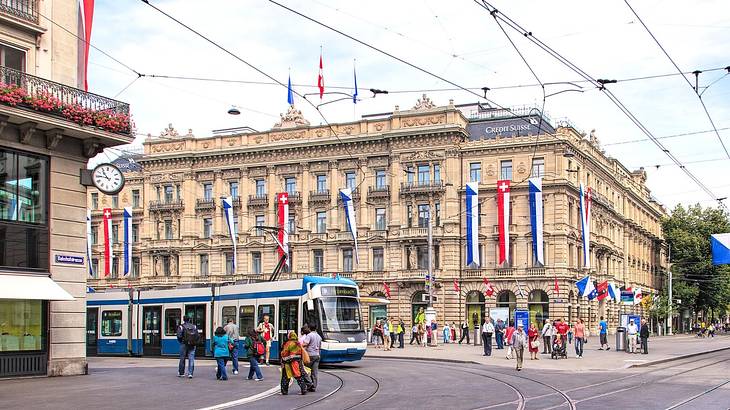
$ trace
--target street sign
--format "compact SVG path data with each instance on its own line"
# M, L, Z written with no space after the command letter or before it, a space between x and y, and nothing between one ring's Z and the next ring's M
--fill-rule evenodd
M423 294L422 297L422 301L427 303L428 301L429 303L429 295L427 294ZM435 295L433 295L432 299L434 303L437 302L437 296Z
M520 323L524 324L523 325L523 329L525 329L525 332L529 327L529 311L525 310L516 310L515 313L515 326L516 326Z

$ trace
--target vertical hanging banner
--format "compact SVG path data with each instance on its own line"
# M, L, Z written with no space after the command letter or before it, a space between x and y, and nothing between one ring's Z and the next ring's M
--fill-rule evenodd
M455 292L459 293L460 291L460 287L457 279L454 279L453 283Z
M286 265L291 267L289 257L289 234L288 230L289 208L288 192L283 192L276 195L278 222L278 240L280 245L278 248L278 252L280 259L283 255L287 255Z
M391 291L389 285L385 282L383 282L384 292L386 298L390 299L391 295Z
M126 276L130 274L132 270L132 245L133 241L132 234L132 219L133 211L131 207L125 207L123 211L123 222L124 232L123 243L124 275Z
M485 287L485 291L484 293L486 297L490 297L494 294L495 290L493 286L489 281L487 278L483 278L483 280Z
M580 187L580 212L582 231L582 243L583 249L584 269L590 269L590 227L591 211L592 195L591 188L584 188L584 186L581 182Z
M532 238L532 244L534 261L540 266L544 266L545 262L544 263L543 230L543 206L542 183L542 177L529 178L529 198Z
M88 91L88 65L90 45L92 27L94 10L94 0L79 0L79 4L78 35L79 40L78 43L79 50L78 57L78 72L79 86L83 85L85 91Z
M237 234L235 230L235 226L234 215L233 216L234 209L232 197L229 196L222 199L222 206L225 217L230 238L231 238L233 251L233 261L232 267L231 274L235 274L237 266Z
M92 243L92 233L91 214L91 210L87 208L86 225L86 232L87 236L86 251L89 275L90 277L94 277L94 272L92 262L92 253L91 249Z
M112 237L112 215L111 208L104 208L102 216L104 241L104 272L105 276L109 276L111 272L111 261L113 260Z
M322 50L320 54L319 64L318 85L320 100L322 100L325 89L324 85L323 70L323 65Z
M354 244L355 261L358 265L358 253L357 231L355 214L352 196L352 190L349 188L340 189L340 194L343 204L345 212L347 222L347 226L353 238Z
M466 230L467 252L466 265L469 266L480 267L479 240L478 190L478 182L470 182L466 184Z
M510 246L509 233L510 209L510 180L499 180L497 183L498 219L499 231L499 264L509 264Z

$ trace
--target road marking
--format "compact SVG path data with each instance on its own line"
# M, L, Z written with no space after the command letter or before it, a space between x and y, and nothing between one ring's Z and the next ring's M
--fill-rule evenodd
M232 407L250 403L271 396L275 394L280 390L280 386L277 386L265 391L252 396L208 407L197 409L200 410L217 410L230 408Z

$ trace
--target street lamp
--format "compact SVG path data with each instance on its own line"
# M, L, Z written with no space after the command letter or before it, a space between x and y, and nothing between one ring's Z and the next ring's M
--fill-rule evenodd
M227 112L230 115L240 115L241 113L239 109L234 105L235 106L231 106Z

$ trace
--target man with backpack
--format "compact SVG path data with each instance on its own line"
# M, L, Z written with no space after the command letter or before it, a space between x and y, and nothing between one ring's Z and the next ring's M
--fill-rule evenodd
M233 374L237 375L239 372L238 353L240 336L239 333L239 327L234 322L234 318L229 318L225 327L223 327L232 343L233 348L230 350L232 360Z
M199 333L197 327L191 321L190 317L186 316L183 319L184 323L178 327L177 334L177 339L180 344L179 357L178 377L185 377L185 359L188 358L188 378L192 379L194 370L195 352L199 339Z

